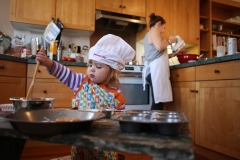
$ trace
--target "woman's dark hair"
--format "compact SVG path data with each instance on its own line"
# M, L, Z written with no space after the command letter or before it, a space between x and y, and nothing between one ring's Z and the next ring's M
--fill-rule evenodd
M150 23L149 21L150 28L156 24L156 23L160 21L162 23L160 24L164 24L167 22L164 20L165 19L160 16L154 14L156 13L151 13L149 17L150 17Z

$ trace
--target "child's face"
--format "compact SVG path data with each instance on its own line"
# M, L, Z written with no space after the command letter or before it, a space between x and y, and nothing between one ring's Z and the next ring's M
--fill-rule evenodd
M103 83L107 80L107 79L109 75L110 71L110 67L107 65L96 61L92 61L91 63L90 61L87 71L87 75L93 83L98 83L96 84Z

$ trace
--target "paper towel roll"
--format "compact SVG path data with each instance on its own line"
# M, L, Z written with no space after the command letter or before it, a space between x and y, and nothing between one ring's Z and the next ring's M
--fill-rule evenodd
M32 55L36 55L37 49L37 43L36 39L32 39L31 44L31 53Z
M229 38L228 41L228 55L236 54L237 50L237 39L235 38Z

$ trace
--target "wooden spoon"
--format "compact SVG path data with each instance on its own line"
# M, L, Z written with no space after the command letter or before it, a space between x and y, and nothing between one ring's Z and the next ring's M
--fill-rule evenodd
M37 63L35 69L33 76L32 81L27 93L26 98L26 99L30 99L30 96L32 89L33 88L36 76L39 66L40 63L37 59L36 62ZM43 50L43 46L42 46L40 50Z

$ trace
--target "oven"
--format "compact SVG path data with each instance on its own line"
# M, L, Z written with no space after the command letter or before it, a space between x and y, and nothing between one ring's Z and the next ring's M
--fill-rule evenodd
M126 100L125 104L126 106L126 110L150 110L152 102L152 93L150 85L147 83L144 91L143 89L142 76L142 72L143 66L141 65L126 65L124 69L122 70L120 75L119 76L120 84L120 88L122 93Z

